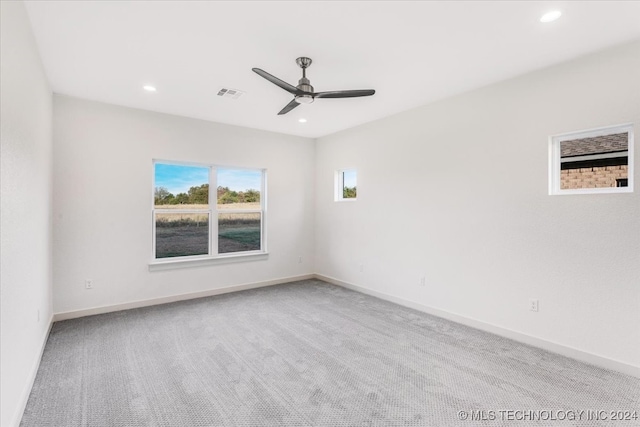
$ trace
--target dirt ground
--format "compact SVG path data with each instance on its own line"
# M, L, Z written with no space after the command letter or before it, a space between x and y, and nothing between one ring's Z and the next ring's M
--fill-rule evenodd
M183 256L202 255L208 253L208 225L201 225L197 227L192 225L166 227L156 226L156 258L162 258ZM236 227L223 227L219 230L218 245L218 253L227 253L260 250L260 229L259 225Z
M190 226L156 227L156 258L160 258L208 254L208 225L198 227Z

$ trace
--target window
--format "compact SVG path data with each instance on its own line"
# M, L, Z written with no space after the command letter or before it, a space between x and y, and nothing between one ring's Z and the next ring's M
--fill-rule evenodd
M550 194L620 193L632 191L633 166L633 125L620 125L616 126L557 135L550 138Z
M267 248L264 241L265 205L265 170L222 167L210 165L184 164L160 161L154 161L153 248L153 257L154 261L187 260L198 260L220 258L232 255L241 255L265 253ZM216 202L212 204L211 199L215 198Z
M357 196L357 173L355 169L336 170L335 177L335 201L350 200L356 200Z
M263 172L258 170L244 170L220 168L217 174L217 250L219 254L252 251L260 251L262 247L262 227L263 219L261 193Z
M620 179L616 179L616 187L628 187L628 178L618 178Z

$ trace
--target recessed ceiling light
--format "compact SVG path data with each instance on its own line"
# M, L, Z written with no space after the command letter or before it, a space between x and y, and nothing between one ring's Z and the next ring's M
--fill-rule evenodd
M150 92L156 92L156 88L153 86L149 85L145 85L144 87L143 85L143 89Z
M305 123L308 121L304 118L300 118L298 121L301 123Z
M551 22L556 20L562 15L561 11L555 10L556 11L551 11L546 13L540 18L540 22L547 23L547 22Z

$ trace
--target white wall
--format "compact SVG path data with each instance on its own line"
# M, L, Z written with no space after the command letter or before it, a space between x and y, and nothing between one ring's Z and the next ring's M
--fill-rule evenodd
M51 204L52 139L51 135L52 97L23 3L1 1L0 6L0 22L1 162L0 290L1 296L1 391L0 422L2 426L13 426L18 424L35 375L52 316L51 291Z
M635 174L636 191L631 194L548 196L548 135L634 121L637 142L640 136L640 43L636 42L523 76L317 140L316 187L316 272L357 286L537 338L635 367L640 367L640 178ZM352 166L358 169L358 201L354 203L333 203L333 170ZM540 299L540 312L528 311L529 298ZM418 286L420 275L426 275L426 287Z
M127 108L54 95L54 312L59 313L205 291L235 285L267 281L313 273L314 175L315 141L308 139ZM176 160L268 169L268 260L163 271L148 272L152 245L152 159ZM94 290L85 290L84 279L94 280ZM303 263L298 263L298 256L303 256Z

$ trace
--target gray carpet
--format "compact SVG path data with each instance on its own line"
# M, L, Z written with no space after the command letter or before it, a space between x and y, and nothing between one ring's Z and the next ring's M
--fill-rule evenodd
M563 357L316 280L312 280L212 297L59 322L54 324L21 425L25 427L108 426L390 426L612 425L610 421L586 421L587 413L572 416L554 411L638 410L640 406L640 380ZM514 421L526 413L500 411L528 411L528 418L575 418L562 421ZM640 425L640 421L626 421L614 425ZM490 421L471 421L473 415Z

